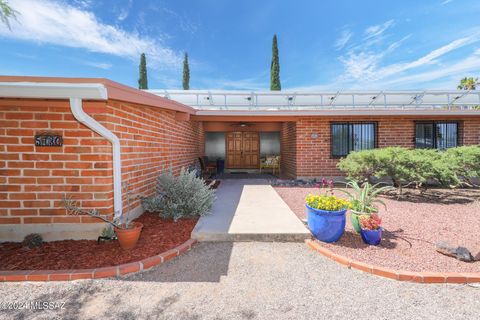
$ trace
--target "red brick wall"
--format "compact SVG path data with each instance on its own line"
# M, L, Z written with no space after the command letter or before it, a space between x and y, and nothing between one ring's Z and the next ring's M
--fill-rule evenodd
M141 194L147 196L155 191L156 179L163 170L171 170L178 174L181 168L190 166L199 156L203 155L204 139L203 127L201 122L189 121L175 121L175 111L111 101L108 105L110 115L106 126L120 138L122 158L122 181L129 183L131 195ZM138 198L129 204L134 208L141 204ZM127 210L127 202L124 196L124 210Z
M367 118L351 117L323 118L317 117L299 118L296 127L297 136L296 147L296 176L304 177L341 176L342 172L337 169L336 166L339 160L332 157L330 147L330 122L335 121L375 121L378 125L378 147L398 146L414 148L415 120L444 120L461 121L460 134L464 145L480 144L480 117L473 118L443 117L414 118L410 117L371 117ZM318 138L312 138L312 134L317 134Z
M65 216L65 211L62 207L61 199L64 193L70 194L79 200L81 206L87 208L100 208L104 214L113 212L111 197L112 172L109 168L111 160L110 148L104 139L76 121L70 113L66 103L46 102L34 107L23 106L21 100L8 106L0 106L0 168L0 224L11 223L48 223L91 222L88 217ZM46 131L63 135L64 146L60 147L35 147L34 142L34 135ZM105 118L106 108L94 106L90 111L93 117L99 120Z
M106 214L113 214L113 184L111 154L111 146L108 141L76 121L71 114L67 102L51 102L45 101L33 103L21 100L2 101L0 111L0 224L60 223L99 222L88 217L67 216L60 198L66 193L79 201L79 205L84 208L95 208ZM155 178L163 168L171 168L177 173L182 166L187 166L203 153L203 133L201 122L175 121L175 112L162 109L109 101L108 103L84 103L85 110L98 121L120 137L122 148L122 171L123 179L131 184L132 195L140 193L148 195L154 190ZM45 131L63 135L64 143L63 147L34 147L34 135ZM139 200L132 201L132 208L139 205Z
M280 137L281 162L281 166L282 176L289 178L295 178L297 174L296 173L296 160L297 156L296 135L296 122L283 122L282 125Z

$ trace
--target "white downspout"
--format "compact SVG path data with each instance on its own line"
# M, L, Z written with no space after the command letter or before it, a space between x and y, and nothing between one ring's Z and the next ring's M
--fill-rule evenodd
M122 217L122 202L121 171L121 152L120 141L118 137L86 113L82 107L82 98L70 98L70 108L72 113L77 120L106 139L112 144L113 162L113 174L114 196L114 206L115 218L119 218Z

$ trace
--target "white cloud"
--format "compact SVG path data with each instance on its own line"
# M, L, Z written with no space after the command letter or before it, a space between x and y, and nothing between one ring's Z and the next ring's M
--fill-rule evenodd
M101 69L106 70L110 69L112 66L112 64L108 63L99 62L89 61L83 61L82 63L85 65Z
M240 79L213 78L207 78L199 79L202 87L210 89L235 90L256 90L260 91L269 89L269 81L267 73L262 72L262 73L256 76L248 78Z
M129 15L133 4L133 0L128 0L127 5L120 9L120 12L117 17L117 20L122 21L124 21Z
M441 5L445 5L452 2L454 0L444 0L441 4Z
M344 77L347 79L368 79L373 77L380 61L384 55L383 53L362 52L358 52L349 51L346 56L341 56L339 59L345 68L345 72Z
M466 58L451 64L431 70L415 74L392 78L388 80L385 84L390 86L407 85L423 83L427 83L432 81L449 77L455 79L455 83L457 83L461 77L467 76L479 69L480 69L480 55L475 52Z
M76 48L82 48L90 51L114 55L138 61L140 53L145 52L150 66L156 68L178 68L181 64L181 55L159 42L148 37L142 37L138 34L126 31L114 26L103 23L92 13L83 8L77 7L60 2L49 0L12 0L8 3L16 10L20 12L17 22L12 22L12 32L4 26L0 26L0 36L10 38L47 44L51 44ZM81 1L88 6L88 1Z
M365 36L365 40L381 36L386 30L394 25L394 21L393 19L385 22L383 24L375 25L368 27L364 32Z
M117 17L117 20L122 21L124 21L129 15L129 11L125 9L122 9Z
M344 30L343 30L339 38L336 40L335 45L336 50L340 50L345 47L345 46L351 38L353 34L350 30L346 29Z
M404 71L415 68L421 67L421 66L434 64L438 62L438 58L452 51L479 40L478 34L470 37L461 38L453 41L448 44L436 49L425 55L413 61L405 63L392 64L379 70L378 71L379 77L385 77L397 74Z
M92 6L93 0L73 0L73 3L77 6L85 9L86 8L90 8Z
M382 45L384 38L384 32L395 24L393 19L378 25L374 25L365 29L363 38L361 42L349 48L343 55L339 57L339 60L343 65L345 69L345 73L340 77L345 80L352 79L368 79L374 77L381 61L385 55L399 47L402 42L406 40L409 36L391 44L386 49L378 50L372 49ZM350 34L347 41L351 41L352 34Z
M408 35L397 41L389 43L385 43L384 31L394 23L392 19L383 24L367 28L365 32L369 39L363 38L358 45L352 46L338 58L343 65L344 71L332 83L343 88L352 88L361 89L374 88L381 89L402 86L414 87L432 82L445 84L448 78L448 83L454 82L455 77L462 76L475 70L480 62L480 49L476 49L474 53L462 60L455 59L444 65L441 63L446 60L446 55L459 49L480 42L480 31L476 29L470 31L467 36L456 39L425 54L409 61L404 61L387 64L383 63L391 53L397 50L405 42L412 37Z

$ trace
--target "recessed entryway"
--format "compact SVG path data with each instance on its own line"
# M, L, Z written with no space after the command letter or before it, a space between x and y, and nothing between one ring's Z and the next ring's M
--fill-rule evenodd
M240 126L236 123L224 123L208 124L204 124L205 134L205 157L208 162L213 165L218 162L219 159L224 161L225 172L230 173L238 171L252 173L267 173L280 174L280 156L281 152L280 131L280 125L272 123L249 123L243 127Z

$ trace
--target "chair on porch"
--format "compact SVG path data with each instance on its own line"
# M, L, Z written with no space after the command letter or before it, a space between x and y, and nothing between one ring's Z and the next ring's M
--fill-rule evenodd
M202 173L202 177L205 179L209 179L216 171L216 164L210 164L208 159L209 158L205 156L203 157L198 157L199 162Z
M280 175L280 156L276 155L278 156L266 156L266 158L262 159L260 165L260 173L262 173L262 169L272 169L272 174L276 174L275 173L277 170Z

